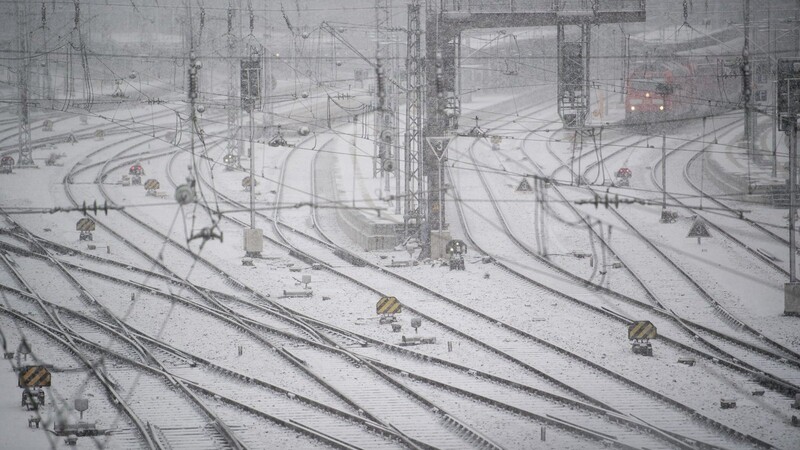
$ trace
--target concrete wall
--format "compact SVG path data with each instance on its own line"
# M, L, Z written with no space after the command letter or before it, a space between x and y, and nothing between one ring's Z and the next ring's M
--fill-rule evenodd
M360 211L342 208L336 208L336 217L338 225L353 242L366 251L389 250L393 248L399 243L395 229L396 225L391 223L374 223L371 218L366 217ZM337 184L336 169L336 160L331 154L322 154L318 162L316 175L321 189L326 192L330 192L335 202L342 202ZM332 166L335 170L329 170Z

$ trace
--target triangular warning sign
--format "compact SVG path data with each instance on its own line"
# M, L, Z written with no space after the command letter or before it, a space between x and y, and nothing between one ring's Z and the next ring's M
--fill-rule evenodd
M432 152L436 155L437 159L441 161L452 138L450 137L429 137L425 138L428 145Z
M528 192L532 191L532 188L530 184L526 178L523 178L516 189L516 191L521 191Z
M705 221L701 218L697 217L694 221L690 230L687 237L711 237L706 225Z

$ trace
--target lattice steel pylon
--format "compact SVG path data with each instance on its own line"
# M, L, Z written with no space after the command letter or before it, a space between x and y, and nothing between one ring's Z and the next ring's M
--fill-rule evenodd
M460 109L457 87L457 59L461 30L458 25L444 20L447 11L444 3L427 2L425 22L425 51L426 64L424 68L426 75L424 106L424 121L423 140L453 135L456 131ZM447 205L442 202L441 190L445 188L440 165L445 164L447 160L446 148L440 159L428 145L423 145L422 154L426 187L425 235L422 240L425 252L429 251L430 230L447 230L445 209Z
M30 66L29 49L30 43L28 29L28 24L29 2L23 2L24 6L22 10L20 10L19 2L14 2L17 21L17 28L19 59L18 71L19 93L20 100L19 109L19 132L18 136L19 148L18 166L31 166L35 164L32 157L31 138L31 132L29 119L28 102L29 64Z
M404 208L403 212L405 237L410 237L419 233L421 224L425 214L425 200L423 180L422 135L423 96L424 76L423 68L422 47L421 11L419 0L414 0L408 6L407 52L406 65L406 94L404 150L405 187Z
M389 174L392 170L389 166L393 164L392 157L396 143L395 119L397 112L396 90L392 84L387 81L393 77L393 50L390 44L392 39L391 30L391 0L376 0L376 39L377 83L376 95L375 130L376 136L374 148L373 169L373 174L380 174L386 178L386 189L389 190Z
M41 78L42 99L49 101L53 99L52 85L50 76L49 57L49 53L47 48L48 40L47 32L49 31L47 20L46 7L44 1L41 6L41 20L42 42L42 47L41 52L43 55Z
M226 103L227 121L226 152L224 159L228 168L238 167L240 158L240 147L238 144L238 109L237 100L238 96L237 85L237 81L239 77L237 70L236 46L237 40L233 32L234 10L230 3L227 12L227 23L228 57L229 55L228 68L229 74L228 79L229 83Z
M566 25L560 23L557 27L558 79L558 113L566 129L583 129L590 105L589 72L590 32L589 24L570 25L569 27L578 29L579 35L570 39L567 35Z

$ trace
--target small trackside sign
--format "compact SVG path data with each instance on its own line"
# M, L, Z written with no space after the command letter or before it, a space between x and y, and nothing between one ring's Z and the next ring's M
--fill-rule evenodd
M376 310L377 314L393 314L402 312L402 307L399 301L394 297L390 297L386 296L388 297L383 297L377 302L376 306Z

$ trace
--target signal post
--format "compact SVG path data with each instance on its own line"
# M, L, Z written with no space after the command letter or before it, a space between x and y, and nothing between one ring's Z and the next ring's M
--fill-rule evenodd
M797 121L800 110L800 58L780 58L778 62L778 90L777 94L778 100L777 109L778 129L789 134L789 185L790 195L789 232L790 280L785 285L785 306L784 315L800 315L800 284L797 280L796 273L796 237L797 189Z

